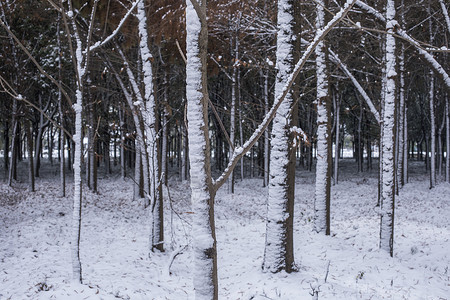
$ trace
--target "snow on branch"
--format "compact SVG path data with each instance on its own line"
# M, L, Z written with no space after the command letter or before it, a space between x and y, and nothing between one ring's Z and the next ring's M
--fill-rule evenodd
M98 48L101 47L109 42L115 37L122 27L128 18L132 13L132 11L136 8L138 4L141 0L136 0L135 2L122 19L116 29L107 37L102 41L99 41L93 45L89 48L89 51L93 51Z
M322 29L318 30L313 40L309 45L295 66L293 71L284 84L284 87L280 95L277 96L271 108L252 135L241 147L235 148L234 152L230 160L228 165L220 177L214 181L214 188L216 190L222 186L230 175L237 163L251 148L257 141L266 129L275 116L276 112L292 86L295 79L316 47L324 38L333 27L335 26L345 17L357 0L347 0L343 7Z
M344 65L337 55L330 49L328 49L331 56L330 57L331 61L332 61L337 64L352 82L357 89L358 91L363 97L369 107L369 108L376 120L379 125L380 123L380 115L378 111L375 107L372 101L363 88L356 79L353 75L348 69L346 65Z
M444 0L439 0L442 11L443 14L447 25L447 29L450 34L450 20L449 16L448 11L444 3Z
M397 22L394 27L394 32L404 40L413 45L417 50L431 65L436 72L442 76L446 85L449 90L450 88L450 78L448 74L440 64L436 60L433 55L432 55L424 49L421 46L417 41L410 36L401 28ZM355 4L364 10L375 16L379 21L386 23L386 18L382 14L372 7L363 2L358 0Z

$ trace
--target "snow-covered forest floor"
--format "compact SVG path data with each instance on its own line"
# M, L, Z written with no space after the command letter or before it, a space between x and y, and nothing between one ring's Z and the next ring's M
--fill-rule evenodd
M450 185L441 181L435 189L429 190L428 177L424 173L423 162L412 162L410 181L401 191L396 200L394 259L378 249L379 221L377 214L377 185L376 172L357 173L353 160L343 160L340 183L332 187L332 236L326 237L312 232L314 174L300 168L297 173L295 216L295 259L299 271L295 273L266 274L261 272L265 235L265 205L267 189L262 187L262 179L237 180L235 195L229 195L225 186L216 196L216 225L217 229L220 299L311 299L312 289L319 291L319 299L450 299ZM132 179L123 180L116 175L106 176L101 172L99 183L99 194L94 194L85 187L83 194L81 257L85 286L71 283L71 261L69 243L71 231L72 184L69 178L67 198L60 197L58 167L45 164L37 183L37 191L31 194L27 189L26 171L20 172L19 181L11 188L7 186L3 169L0 181L0 299L193 299L190 256L188 247L190 226L189 187L188 182L180 182L176 176L171 177L168 189L164 187L166 252L148 255L149 221L142 200L133 200ZM174 260L172 266L168 266L176 250L185 249Z

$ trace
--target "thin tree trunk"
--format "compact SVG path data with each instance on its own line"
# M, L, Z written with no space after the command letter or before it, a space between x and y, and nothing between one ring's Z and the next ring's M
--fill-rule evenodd
M380 248L389 253L392 258L393 254L394 230L394 221L395 193L394 189L395 183L395 165L394 161L395 147L395 125L396 121L395 80L396 75L395 38L391 35L394 30L392 21L395 15L395 7L394 0L387 0L386 9L386 16L387 22L386 29L388 33L386 37L385 49L386 77L384 104L382 146L382 168L379 173L382 173L380 211Z
M429 103L430 107L430 121L431 131L430 136L431 134L430 157L430 188L434 188L436 185L436 126L435 122L434 103L434 76L433 71L430 71ZM428 153L428 146L427 148L427 155Z
M404 168L405 158L405 136L404 131L408 129L405 126L405 121L406 117L405 112L405 98L404 65L404 45L402 44L401 48L401 52L399 56L399 69L400 73L399 90L399 96L398 131L398 152L397 175L397 180L400 187L404 185L406 181L405 180Z
M147 29L147 15L145 9L145 1L140 1L137 6L137 15L139 22L140 52L143 72L144 92L143 98L144 102L144 113L143 111L144 130L146 139L143 143L146 147L143 156L148 155L148 161L144 160L144 170L148 168L148 174L144 171L144 181L149 180L149 187L145 184L145 189L149 189L150 209L152 224L151 223L150 248L151 251L157 250L164 251L163 242L164 242L163 219L163 203L161 186L160 181L160 162L158 153L159 149L159 144L157 132L156 107L156 101L153 92L153 73L151 60L152 56L148 46L149 39ZM140 92L135 88L135 94Z
M268 186L269 182L269 151L270 147L269 132L269 128L267 128L264 133L264 187ZM264 111L265 115L267 115L269 110L269 102L268 81L268 71L267 71L263 73L264 81Z
M449 161L450 155L450 115L449 102L448 93L446 96L446 160L445 158L446 164L446 180L449 184L450 182L450 165Z
M330 143L331 139L330 104L328 81L326 53L327 48L324 41L321 41L316 49L316 66L317 88L317 151L316 174L315 192L314 209L315 213L314 218L314 228L316 232L320 232L330 235L330 202L331 170L330 162L331 156L331 150ZM317 29L323 28L325 24L324 1L319 0L316 6L316 25Z
M9 166L9 174L8 185L12 187L12 181L17 178L16 175L16 168L17 154L18 150L17 148L18 128L19 124L18 123L17 115L18 111L17 104L17 100L15 99L13 100L12 119L12 125L13 125L11 145L11 160Z
M338 185L339 157L339 151L340 131L340 103L339 94L334 97L336 98L335 103L336 126L335 127L335 153L334 172L334 183Z
M35 176L34 172L33 155L33 139L32 134L30 129L30 125L28 120L24 120L24 127L26 135L27 143L28 158L29 178L29 188L31 192L35 192Z
M8 120L5 120L4 123L4 131L3 133L4 147L3 151L4 155L4 161L3 166L4 164L5 177L5 179L8 173L9 161L9 145L10 147L9 140L9 130L10 128Z

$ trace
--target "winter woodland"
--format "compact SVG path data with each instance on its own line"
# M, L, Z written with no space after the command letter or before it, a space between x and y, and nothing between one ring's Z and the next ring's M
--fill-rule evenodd
M450 46L450 6L447 0L316 0L312 1L100 0L0 0L0 263L0 299L422 299L450 299L450 165L447 158L450 145Z

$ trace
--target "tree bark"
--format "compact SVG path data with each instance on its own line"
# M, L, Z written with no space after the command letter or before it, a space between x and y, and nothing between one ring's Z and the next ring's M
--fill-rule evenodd
M294 271L293 237L291 228L293 215L294 188L288 185L294 181L289 176L295 176L295 171L288 172L290 161L290 128L292 120L291 111L293 100L291 92L289 92L279 107L277 112L273 120L269 168L270 172L269 189L269 194L267 202L266 236L263 265L263 271L275 273L284 270L288 273ZM293 59L293 47L292 42L293 28L292 3L288 0L278 0L278 18L277 51L276 55L278 70L275 86L275 93L276 97L282 94L284 85L292 69Z
M394 0L387 0L386 9L386 18L387 22L386 27L388 34L386 34L385 52L386 76L384 103L382 146L382 169L379 171L382 173L381 190L380 213L381 217L380 222L380 248L389 253L392 258L393 254L394 228L395 188L395 165L394 161L395 153L395 138L396 110L395 91L396 87L395 82L396 75L395 39L392 35L394 28L395 7Z
M207 67L207 50L208 34L206 16L207 16L206 1L186 0L186 29L187 33L186 42L187 55L186 74L187 118L189 128L188 132L191 186L191 199L193 215L192 230L192 247L194 264L193 269L195 296L197 300L218 299L217 256L214 217L214 199L215 193L212 186L210 158L210 148L208 132Z
M331 155L330 138L331 140L330 103L327 69L326 48L325 42L321 41L316 48L317 105L317 151L316 174L314 209L315 213L314 218L314 228L316 232L320 232L330 235L330 187L331 183L330 172L331 171L330 164ZM325 26L324 1L319 0L316 6L316 26L318 30Z

